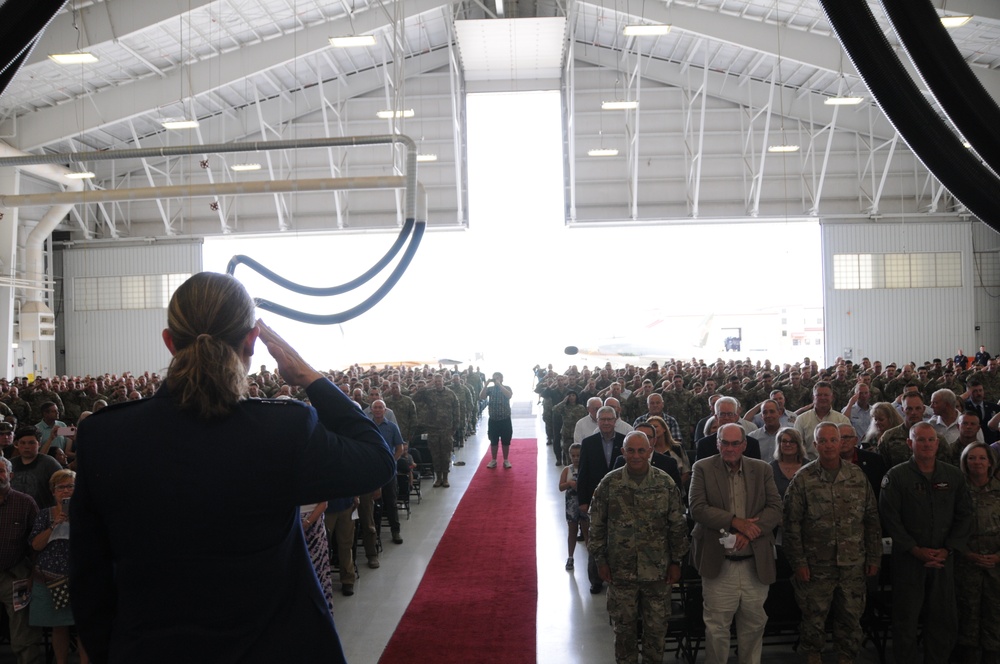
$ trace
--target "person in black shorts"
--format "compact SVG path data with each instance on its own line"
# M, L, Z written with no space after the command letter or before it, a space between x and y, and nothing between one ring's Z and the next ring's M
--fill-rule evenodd
M513 391L507 386L503 384L503 375L499 372L495 372L490 380L486 382L479 396L480 400L488 399L488 436L491 448L491 460L486 466L491 469L496 468L498 445L502 443L504 460L503 464L504 468L511 468L510 457L510 445L513 432L512 427L510 401Z

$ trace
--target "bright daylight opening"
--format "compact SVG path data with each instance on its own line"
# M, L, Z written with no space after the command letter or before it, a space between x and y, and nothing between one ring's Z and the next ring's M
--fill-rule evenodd
M465 232L428 231L407 273L383 301L355 320L336 326L310 326L264 313L264 317L320 368L339 368L351 363L428 362L449 358L516 375L536 364L586 363L588 358L563 356L563 348L573 345L596 357L621 353L620 363L640 356L714 359L725 355L726 337L741 336L741 349L731 357L795 361L805 356L822 357L822 293L818 222L660 225L595 228L567 227L565 221L561 107L559 91L467 95L470 224ZM204 269L224 271L231 256L244 253L294 282L325 287L351 280L377 260L394 240L390 232L370 235L277 236L264 239L210 238L205 241ZM385 278L380 275L366 292L322 299L293 296L241 266L236 273L253 295L323 315L356 305ZM273 364L262 349L255 361Z

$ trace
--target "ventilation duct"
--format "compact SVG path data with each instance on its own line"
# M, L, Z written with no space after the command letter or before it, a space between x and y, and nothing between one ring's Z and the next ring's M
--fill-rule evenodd
M820 0L829 21L857 71L883 112L914 153L945 187L974 214L991 227L1000 232L1000 180L963 146L956 136L928 103L901 63L876 22L866 0Z
M992 170L1000 174L1000 108L964 59L931 3L925 0L881 0L881 4L906 52L927 87L953 124Z
M16 74L34 49L42 32L68 0L9 0L0 6L0 94L1 96Z

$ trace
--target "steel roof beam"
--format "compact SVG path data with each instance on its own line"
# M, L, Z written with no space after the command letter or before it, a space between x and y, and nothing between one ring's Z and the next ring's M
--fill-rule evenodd
M796 89L781 87L774 92L778 99L784 98L778 107L783 109L785 117L825 125L832 121L834 106L824 106L825 96L813 93L799 99ZM741 87L737 85L737 77L710 70L707 76L707 92L710 96L740 105L747 105L748 97L765 98L770 95L770 82L750 80ZM682 73L683 65L655 59L644 55L645 62L643 68L645 79L680 88L687 88L691 85L688 76ZM841 129L867 134L871 128L866 116L854 113L841 113L838 118L838 125ZM602 49L592 47L575 51L576 60L603 67L605 58L600 58L598 51ZM883 117L881 123L874 128L876 137L889 140L895 132ZM810 105L814 107L811 115L809 111Z
M111 86L93 94L91 100L79 99L53 107L45 108L19 118L17 148L27 151L67 138L66 127L74 127L79 134L76 122L79 117L96 117L101 119L93 127L117 123L175 103L183 81L184 87L202 93L238 83L255 73L266 71L291 61L330 48L328 40L332 34L352 32L363 33L379 31L391 27L389 19L380 12L368 11L351 19L341 18L223 54L217 57L172 70L164 79L154 78L137 80L128 85ZM406 19L440 8L442 0L408 0L405 4ZM10 123L5 123L0 133L11 133Z
M643 19L648 22L671 24L675 30L681 30L708 38L778 56L778 43L781 58L824 69L857 77L857 73L848 59L844 57L839 41L835 37L738 17L714 11L707 11L678 4L646 3L643 7ZM989 0L963 0L947 4L949 13L967 11L976 16L1000 20L1000 4ZM974 71L984 86L995 99L1000 99L1000 71L974 67ZM924 85L907 57L902 54L901 61L915 82L924 90Z

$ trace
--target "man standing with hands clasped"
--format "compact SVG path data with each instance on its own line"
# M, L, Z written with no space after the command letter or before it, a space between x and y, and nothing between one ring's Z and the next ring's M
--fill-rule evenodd
M839 427L830 421L816 425L813 435L819 458L803 466L793 477L784 497L784 519L783 548L794 574L792 583L802 615L799 632L800 648L808 664L821 664L827 614L833 613L833 632L838 652L838 664L853 663L862 645L862 630L860 624L866 601L865 577L877 575L882 551L880 523L874 493L864 472L850 461L842 459ZM852 432L852 425L841 425Z
M917 631L922 609L924 613L923 646L926 664L948 663L958 627L954 577L953 552L965 552L972 523L972 505L969 488L961 469L936 459L939 437L931 424L922 421L910 427L908 442L913 454L909 460L890 469L883 479L879 502L881 520L892 542L893 603L892 614L893 647L895 662L902 664L917 662Z
M702 576L706 635L706 664L724 664L729 660L730 642L730 627L735 617L740 664L759 664L761 660L762 639L767 620L764 603L776 575L773 531L782 519L782 506L771 466L766 462L745 457L746 435L741 425L730 423L719 428L717 443L719 454L695 462L689 494L690 513L696 523L691 534L693 562Z
M646 434L636 431L626 435L622 450L626 462L623 468L608 473L599 483L590 502L591 527L588 548L602 580L609 584L607 606L615 631L615 659L618 664L635 664L638 660L637 624L640 619L643 625L642 648L644 662L661 662L663 658L672 584L678 581L681 575L680 562L688 550L687 528L677 487L669 475L650 465L651 444Z

